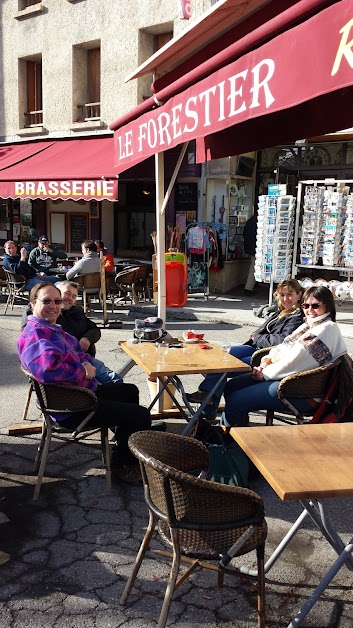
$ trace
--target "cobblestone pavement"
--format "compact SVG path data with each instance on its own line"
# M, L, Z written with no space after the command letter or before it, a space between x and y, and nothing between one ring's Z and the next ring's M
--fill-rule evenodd
M0 304L0 354L2 364L0 394L0 510L9 520L0 525L0 625L4 628L62 628L103 628L114 627L139 628L156 626L165 588L168 571L168 562L150 553L143 565L127 606L120 606L119 599L148 521L142 488L116 484L107 495L104 473L100 466L100 455L93 446L84 445L62 450L50 456L39 501L32 502L34 480L32 466L39 435L8 436L8 425L20 423L27 387L19 368L16 349L21 309L17 306L13 313L2 316L4 304ZM256 590L254 584L243 577L226 577L224 587L217 590L215 573L200 570L177 590L166 625L181 628L256 628ZM335 554L311 523L307 523L270 573L266 581L267 603L267 626L281 628L286 626L335 558ZM344 567L308 616L302 626L317 628L353 628L352 573ZM298 504L282 503L262 478L251 485L264 498L269 531L266 553L267 557L301 511ZM130 337L132 324L127 308L118 315L123 322L122 330L111 326L102 331L102 339L98 345L98 357L114 368L120 368L126 359L117 346L117 340ZM249 336L249 328L233 319L228 325L205 321L197 323L197 328L206 332L207 338L218 342L232 339L241 342ZM329 512L338 531L346 541L352 536L352 500L330 500ZM148 391L144 375L135 366L125 379L139 385L142 403L148 404ZM170 323L170 333L177 335L196 323L183 320ZM187 391L195 389L200 378L189 378L186 384ZM30 419L39 418L34 403L30 408ZM254 564L253 556L247 556L241 563ZM153 547L162 547L156 537ZM254 421L263 422L263 418L256 416Z

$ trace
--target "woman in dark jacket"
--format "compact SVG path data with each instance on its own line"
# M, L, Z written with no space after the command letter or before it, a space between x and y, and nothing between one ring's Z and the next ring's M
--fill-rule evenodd
M230 354L239 359L246 364L250 364L251 358L254 352L259 349L274 346L280 343L298 327L302 324L304 316L301 307L301 302L303 291L301 286L297 280L293 279L286 279L279 284L276 291L275 297L278 303L278 309L252 334L247 342L241 345L235 345L231 347ZM208 374L200 385L198 391L187 394L188 400L193 403L201 403L205 397L213 388L219 378L219 374ZM212 402L206 406L205 414L208 419L214 418L216 414L220 399L226 384L226 379L216 390L212 398ZM234 373L229 373L226 378L232 378L240 374Z

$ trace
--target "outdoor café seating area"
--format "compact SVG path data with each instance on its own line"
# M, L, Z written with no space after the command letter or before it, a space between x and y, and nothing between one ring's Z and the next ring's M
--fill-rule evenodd
M7 354L6 387L0 387L0 395L12 396L3 406L0 488L2 498L0 510L11 520L3 525L7 541L0 549L3 589L11 584L24 603L39 596L49 610L54 602L69 622L73 603L78 614L86 603L96 623L104 615L106 621L143 623L148 626L197 625L202 628L221 622L223 627L306 626L346 628L353 619L351 601L351 499L353 483L350 470L351 424L336 426L315 426L295 424L283 426L275 416L267 427L265 412L254 414L251 427L234 430L234 437L260 472L247 489L215 484L193 474L207 467L207 450L191 436L178 436L188 431L190 414L195 416L198 408L186 405L181 388L174 393L182 412L175 408L162 419L168 431L148 434L149 439L133 438L131 444L141 464L145 488L114 483L110 489L106 455L102 465L100 434L88 434L84 441L74 437L74 447L62 447L61 437L73 441L72 432L64 434L45 434L54 450L42 463L41 433L30 430L44 421L33 391L24 420L22 418L29 390L28 376L20 371L15 347L24 302L16 297L13 310L0 317L3 350ZM197 343L184 342L183 331L191 325L174 322L168 326L171 336L180 340L182 347L169 350L164 359L150 343L130 344L137 314L128 315L131 302L119 304L124 317L123 329L106 328L102 333L98 355L139 387L143 405L158 404L158 400L150 398L146 381L149 372L162 382L167 375L189 389L188 382L205 368L231 370L235 365L226 362L218 343L223 331L198 323L205 335L201 343L212 346L211 351L201 351ZM102 314L100 301L92 297L92 318L99 324ZM67 401L60 392L56 398L47 397L48 407ZM179 556L178 541L182 557L178 573L169 553ZM239 496L251 502L253 510L240 510ZM219 541L225 534L227 541L221 548L212 543L213 533ZM28 433L12 432L13 426L28 427ZM3 315L7 297L1 296L0 311ZM208 540L217 554L209 555ZM15 573L25 574L16 584ZM34 586L30 595L28 585L29 578ZM331 570L336 579L330 585ZM16 600L9 592L10 605ZM231 519L225 520L228 507ZM232 498L237 506L230 508Z

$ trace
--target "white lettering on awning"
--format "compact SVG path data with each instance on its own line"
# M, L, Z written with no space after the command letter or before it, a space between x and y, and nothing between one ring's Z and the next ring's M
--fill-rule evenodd
M28 197L35 198L99 198L106 199L113 198L114 194L114 181L100 180L76 180L72 181L23 181L14 183L14 197L26 198Z

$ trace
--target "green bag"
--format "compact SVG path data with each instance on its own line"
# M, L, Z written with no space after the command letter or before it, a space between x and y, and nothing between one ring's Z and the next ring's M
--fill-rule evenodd
M204 419L200 419L198 425L195 437L203 443L208 448L210 459L210 467L206 479L220 483L243 487L248 487L249 461L248 457L230 435L224 432L222 428L218 426L213 426L208 423Z
M232 443L214 444L207 444L210 458L210 468L206 479L213 481L234 486L248 487L248 458L239 445L234 440Z

